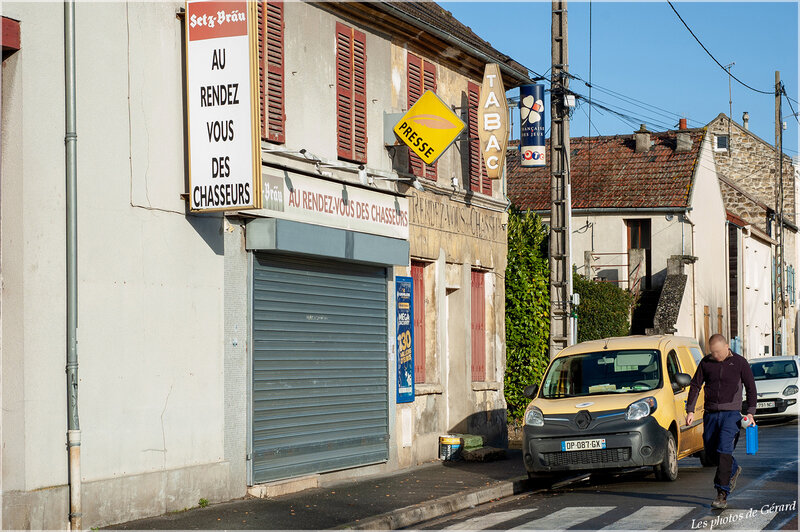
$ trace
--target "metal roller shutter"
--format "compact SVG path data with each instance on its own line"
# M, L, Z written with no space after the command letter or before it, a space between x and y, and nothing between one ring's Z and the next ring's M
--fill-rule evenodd
M388 391L386 270L382 268L255 253L253 264L253 391L252 446L253 479L256 483L380 462L388 459Z

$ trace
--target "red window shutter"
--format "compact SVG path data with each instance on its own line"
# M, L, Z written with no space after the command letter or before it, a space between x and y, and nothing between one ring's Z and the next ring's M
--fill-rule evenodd
M352 123L353 108L352 81L352 29L341 23L337 22L336 27L336 89L337 107L336 111L337 123L337 152L339 157L352 160L353 152Z
M407 57L407 107L410 109L415 102L422 96L423 92L422 61L420 58L408 52ZM409 149L409 172L417 176L422 177L425 172L423 161Z
M266 7L266 20L265 24L266 32L266 98L262 95L262 116L266 113L267 123L266 138L272 142L285 143L285 102L284 79L284 5L282 1L268 1ZM266 112L263 106L266 102ZM262 137L264 132L262 127Z
M480 89L478 85L468 81L468 118L469 174L470 191L481 192L481 163L480 148L478 136L478 110L480 95Z
M436 92L437 88L436 77L436 66L426 61L424 64L423 74L424 78L423 91L431 90L431 91ZM437 163L425 167L425 177L435 181L437 180Z
M413 296L414 300L413 309L414 345L414 357L415 379L416 384L425 382L426 353L425 328L425 300L424 277L424 264L413 261L411 263L411 274L413 281Z
M265 72L265 37L266 11L263 1L258 1L257 6L258 51L260 108L261 138L267 138L266 102L265 96L267 91Z
M366 39L365 34L353 29L353 98L354 108L352 125L353 135L353 158L357 163L367 163L367 123L366 64Z
M472 342L471 372L473 381L484 381L486 377L485 334L485 302L484 273L479 271L471 271L471 336Z

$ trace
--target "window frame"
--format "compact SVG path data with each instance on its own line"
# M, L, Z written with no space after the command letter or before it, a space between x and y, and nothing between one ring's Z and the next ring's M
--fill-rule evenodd
M280 144L285 144L286 121L285 106L285 13L283 1L261 0L257 3L258 21L258 43L259 65L261 138L269 142Z
M730 139L729 135L725 134L714 134L714 151L719 152L728 151L730 148ZM726 146L721 148L719 145L719 140L724 137Z
M336 133L337 155L339 159L356 163L367 164L368 131L366 102L367 100L367 57L366 34L337 20L335 31L335 64L336 110Z
M414 366L415 384L427 383L426 366L427 362L425 312L426 301L425 300L425 284L424 280L426 263L419 261L411 260L410 267L413 289L413 318L412 323L414 331Z
M486 284L485 279L486 271L472 269L471 274L470 322L471 336L471 368L472 382L485 382L487 378L486 335Z

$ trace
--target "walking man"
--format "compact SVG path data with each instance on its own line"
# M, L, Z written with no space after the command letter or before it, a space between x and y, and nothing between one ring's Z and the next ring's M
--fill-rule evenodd
M739 438L742 401L742 389L746 387L747 397L747 424L754 423L753 416L756 410L757 394L754 378L749 364L745 358L732 352L725 337L720 334L714 334L709 339L708 343L711 353L702 359L691 381L686 407L687 414L686 423L690 426L694 420L694 411L700 390L703 385L705 394L703 419L704 427L703 438L706 455L717 464L714 486L717 490L717 498L711 503L712 508L723 509L727 507L727 497L733 489L742 470L732 455Z

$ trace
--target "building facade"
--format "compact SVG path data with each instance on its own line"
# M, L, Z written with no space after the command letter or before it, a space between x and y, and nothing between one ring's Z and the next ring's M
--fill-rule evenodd
M184 2L85 4L76 5L78 161L79 393L83 527L101 526L194 506L201 497L212 501L319 485L351 477L389 471L436 458L438 436L453 432L479 433L495 443L505 440L503 277L506 257L505 200L500 182L485 178L474 137L480 82L486 62L499 62L507 89L528 81L526 69L491 47L436 4L264 2L258 6L263 209L217 213L187 211ZM66 442L64 172L64 16L60 3L4 3L3 15L19 23L19 50L4 49L2 84L2 188L0 196L0 273L2 277L2 528L66 528L69 514ZM467 123L467 132L432 166L421 165L385 130L427 89L433 91ZM396 277L411 276L415 289L415 395L410 403L398 403Z
M702 346L713 333L728 334L727 295L726 262L725 237L725 210L716 175L709 137L703 128L654 133L641 130L630 135L571 138L572 224L571 244L573 268L588 278L613 283L634 293L639 302L632 316L632 334L675 334L697 338ZM538 212L547 223L549 214L549 168L521 168L517 150L512 148L509 152L509 198L519 209Z
M742 125L721 113L707 125L711 137L714 159L726 208L732 214L777 241L772 265L767 273L771 288L770 303L774 336L752 353L756 356L796 353L797 315L796 288L793 275L798 262L795 169L790 157L783 155L783 186L780 179L779 162L776 147L749 131L746 112ZM748 324L740 320L731 321L731 336L745 338ZM731 256L735 255L743 237L732 227L728 237ZM732 264L729 277L744 276L743 271L735 272ZM732 281L731 300L735 301L737 297L736 286ZM742 316L746 309L739 305L738 311L731 307L731 312ZM783 218L782 223L779 216L782 193ZM782 270L783 276L777 275Z

